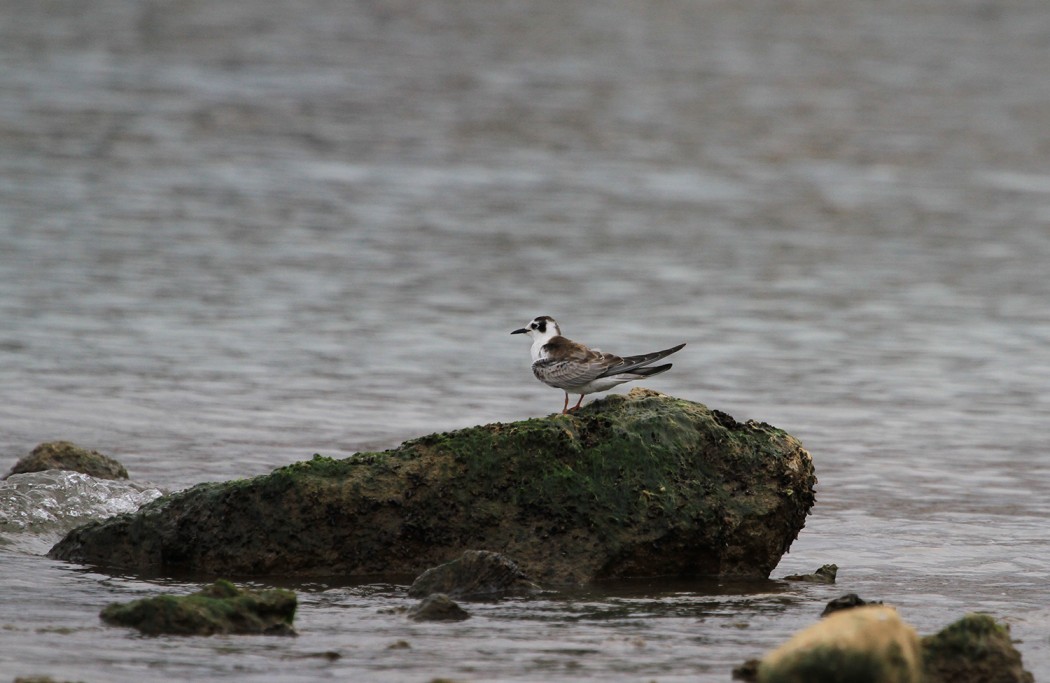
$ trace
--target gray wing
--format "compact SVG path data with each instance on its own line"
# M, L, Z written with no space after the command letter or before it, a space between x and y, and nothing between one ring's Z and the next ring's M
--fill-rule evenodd
M684 343L674 347L660 351L647 354L625 357L621 359L617 363L607 366L596 375L593 379L621 374L646 366L656 361L666 357L678 351L686 345Z
M575 359L542 359L533 363L532 368L535 376L541 381L549 385L560 388L571 388L583 386L602 376L610 363L622 360L610 354L594 353L587 360Z

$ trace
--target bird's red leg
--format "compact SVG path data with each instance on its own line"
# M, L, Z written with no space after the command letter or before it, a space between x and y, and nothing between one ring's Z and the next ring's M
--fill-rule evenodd
M575 411L579 409L581 406L584 396L582 393L577 403L571 410L571 411Z
M565 399L562 414L566 414L568 411L567 412L568 405L569 395L566 391L565 395Z

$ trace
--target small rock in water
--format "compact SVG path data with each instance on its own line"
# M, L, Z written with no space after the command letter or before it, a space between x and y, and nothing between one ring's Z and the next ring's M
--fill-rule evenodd
M756 659L751 659L746 661L732 670L732 679L743 681L746 683L756 683L758 680L758 671L760 660Z
M148 635L170 634L181 635L248 634L296 635L292 624L297 604L296 593L282 589L252 591L238 588L228 581L219 580L196 593L183 596L165 595L109 605L99 615L108 624L134 627Z
M43 471L52 469L77 471L95 477L105 479L128 479L128 473L125 467L114 459L93 450L89 450L67 441L56 441L38 444L28 456L19 460L3 478L16 474Z
M861 598L855 593L850 593L828 602L820 617L824 617L835 612L862 606L867 605L883 605L882 601L866 601Z
M529 593L540 589L520 569L514 562L499 553L489 551L467 550L457 559L427 570L416 579L407 591L410 596L421 597L436 593L440 593L455 597L482 597L513 593Z
M418 621L459 621L467 619L471 616L446 595L438 593L430 595L422 600L420 604L409 610L409 618Z
M834 584L836 578L838 567L834 564L826 564L821 567L811 574L792 575L786 576L783 580L815 583L828 584Z

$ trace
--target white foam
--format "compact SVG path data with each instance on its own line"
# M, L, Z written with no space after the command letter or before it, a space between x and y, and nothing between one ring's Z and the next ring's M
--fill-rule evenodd
M124 480L107 480L72 471L49 470L47 471L13 475L0 482L0 544L36 554L43 554L63 535L72 529L88 522L135 510L165 493L156 487Z

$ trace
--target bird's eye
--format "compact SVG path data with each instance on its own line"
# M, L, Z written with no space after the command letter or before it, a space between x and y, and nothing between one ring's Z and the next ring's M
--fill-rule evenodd
M538 327L537 323L533 322L530 326L532 329L536 329Z

